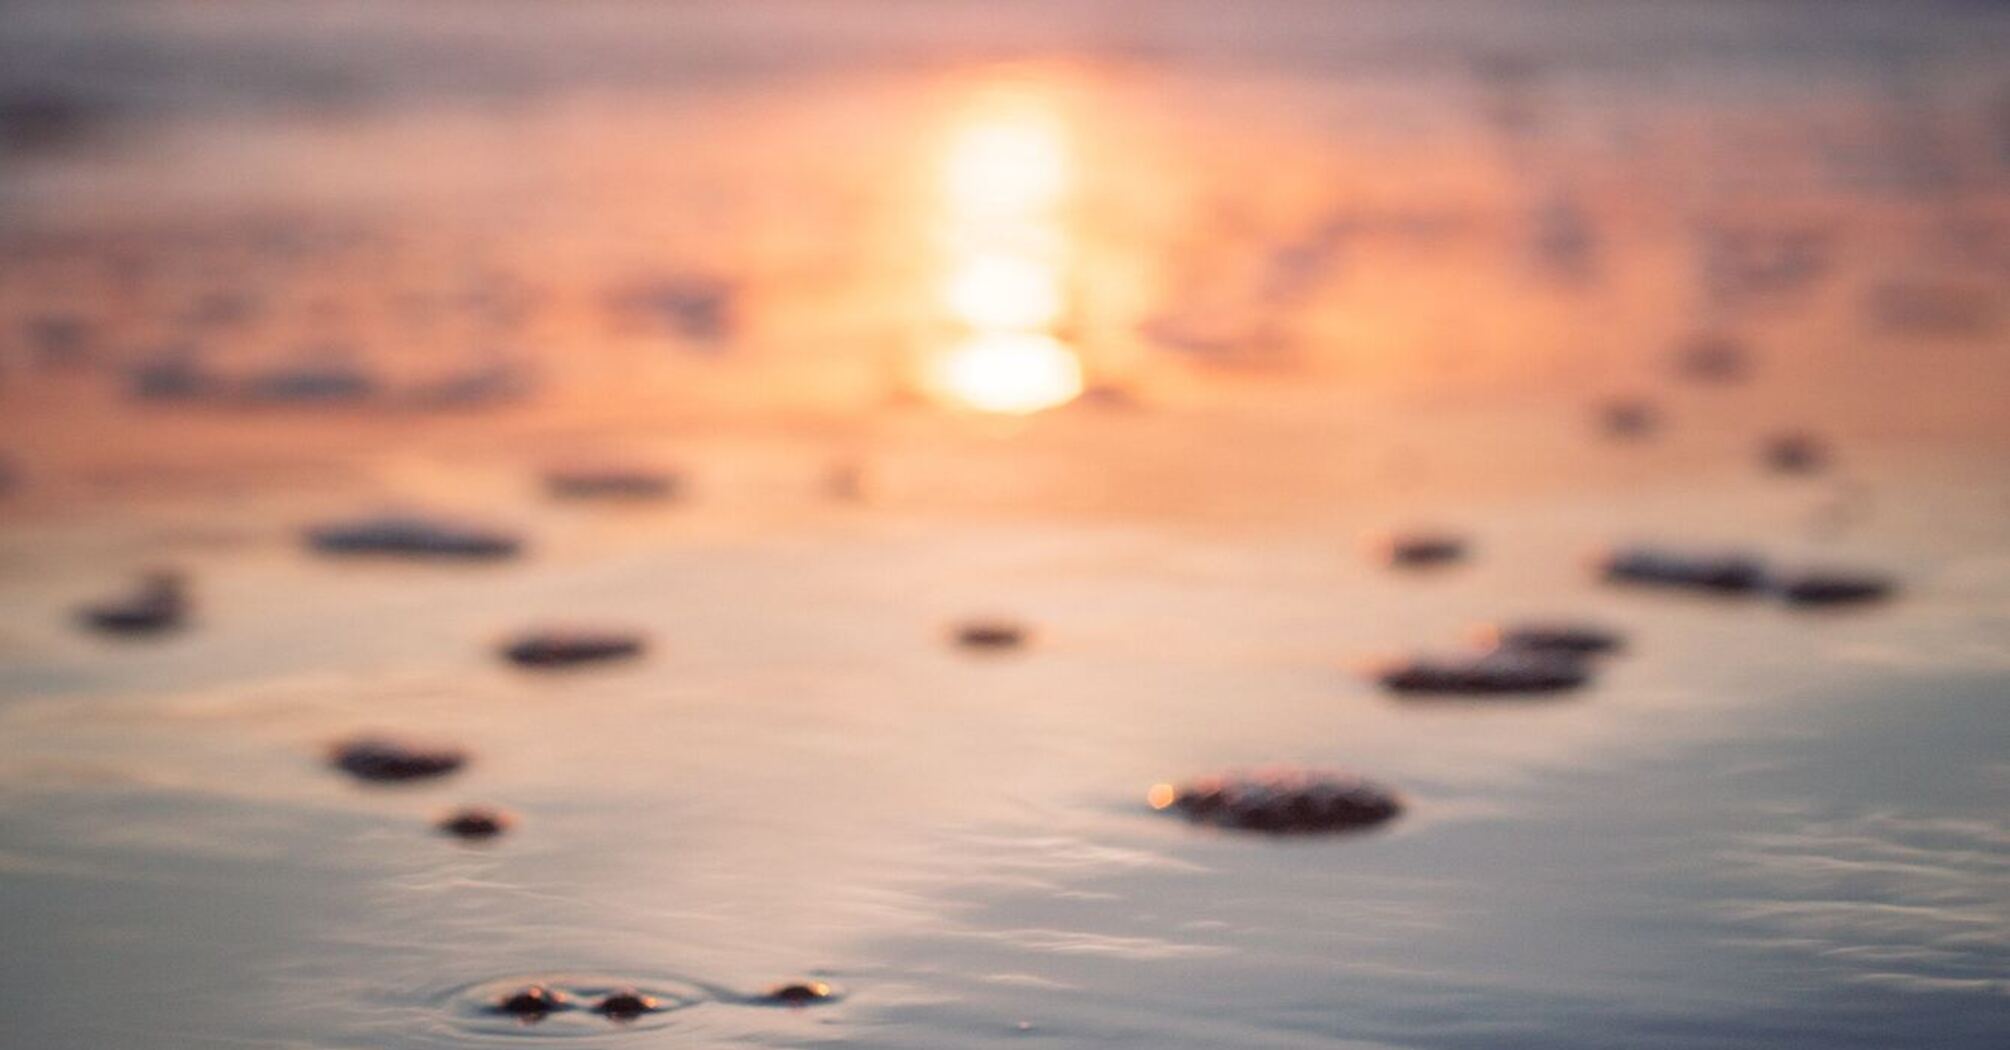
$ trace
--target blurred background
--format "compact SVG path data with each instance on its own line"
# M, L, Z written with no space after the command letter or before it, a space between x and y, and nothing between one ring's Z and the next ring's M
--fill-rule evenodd
M591 1045L846 1046L1986 1046L2010 1025L2010 736L2000 715L2010 663L2010 7L1994 2L1064 1L0 0L0 923L11 1029L26 1047L441 1046L538 1037ZM1625 649L1565 696L1418 701L1383 689L1376 661L1459 650L1476 625L1533 619L1610 627ZM1184 823L1146 804L1152 785L1249 768L1356 770L1403 797L1402 816L1369 834L1278 837ZM1836 572L1886 588L1851 608L1615 587L1595 568L1611 548L1749 556L1776 582ZM362 732L452 745L466 768L397 786L350 783L325 750ZM665 1006L625 1024L573 1010L528 1023L493 1006L534 983L590 996L635 986ZM510 665L512 641L636 640L641 658L547 673ZM435 836L428 822L471 803L500 808L509 833L476 847ZM1453 565L1418 573L1401 552L1449 537ZM786 980L827 989L807 1006L763 998Z

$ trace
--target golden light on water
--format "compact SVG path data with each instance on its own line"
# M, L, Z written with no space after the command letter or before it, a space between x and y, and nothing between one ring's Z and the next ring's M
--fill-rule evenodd
M1075 354L1053 337L1040 333L996 332L976 334L937 357L931 385L970 408L993 413L1022 414L1061 404L1081 394L1083 382L1080 364Z
M1055 334L1068 312L1068 265L1071 245L1063 214L1072 186L1073 162L1067 131L1051 98L1019 85L980 96L950 130L942 156L939 233L942 275L937 295L945 336L924 367L923 379L931 394L946 403L982 412L1024 414L1060 405L1081 395L1084 379L1079 356Z
M945 298L953 315L974 328L1033 330L1047 327L1060 320L1064 295L1054 267L1022 254L972 254L952 276L945 290Z

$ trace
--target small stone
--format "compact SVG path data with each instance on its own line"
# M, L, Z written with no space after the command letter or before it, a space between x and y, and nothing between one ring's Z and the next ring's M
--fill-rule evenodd
M1581 656L1613 652L1623 647L1623 637L1614 631L1587 624L1527 622L1484 627L1478 633L1483 644L1493 649Z
M570 999L564 992L538 985L530 985L499 1000L494 1007L497 1012L509 1014L529 1022L540 1020L551 1013L571 1009Z
M1749 349L1740 341L1727 335L1707 334L1694 337L1678 349L1675 359L1676 370L1684 377L1701 382L1716 383L1736 382L1747 378L1750 370Z
M337 746L332 753L333 765L361 780L377 782L396 782L435 777L455 772L465 764L467 757L464 752L452 748L419 746L388 739L371 737L354 740Z
M1384 822L1401 813L1401 802L1388 790L1348 774L1289 769L1204 777L1181 786L1162 784L1153 787L1146 798L1155 810L1175 810L1194 823L1275 834L1329 833L1364 829Z
M503 811L488 808L472 807L457 811L438 822L435 827L443 833L467 840L487 840L501 835L514 823L513 818Z
M1007 621L986 621L971 621L959 626L954 635L956 643L960 646L969 649L1001 651L1019 648L1026 642L1029 632L1021 625Z
M631 1020L644 1014L660 1009L660 1000L630 989L611 993L599 1001L594 1007L595 1011L613 1020L622 1021Z
M1384 688L1400 694L1450 694L1487 695L1555 692L1580 687L1590 680L1590 669L1573 654L1505 649L1464 656L1423 657L1399 663L1382 671L1377 678Z
M1824 571L1812 571L1788 577L1778 584L1778 594L1789 604L1800 606L1826 606L1875 602L1891 597L1897 587L1889 578L1870 574Z
M1788 433L1775 436L1765 444L1763 454L1766 465L1775 472L1786 474L1811 474L1823 469L1830 460L1829 448L1819 439L1807 433Z
M681 480L672 473L630 469L570 469L549 471L544 478L547 493L556 499L640 501L669 499L678 495Z
M1615 439L1635 440L1648 437L1661 427L1660 415L1653 405L1643 400L1631 399L1616 399L1601 406L1598 415L1599 426L1603 433Z
M505 646L502 651L507 660L523 667L547 669L634 658L644 653L645 643L640 636L626 633L574 630L549 630L527 635Z
M433 521L416 517L392 516L318 526L307 531L306 540L312 548L324 554L394 556L424 558L495 559L516 555L522 545L517 538L497 531Z
M265 405L355 405L370 401L382 393L382 385L376 377L359 366L338 361L278 367L247 376L236 386L236 396L247 403Z
M120 634L146 634L157 633L182 626L188 609L185 589L180 575L170 572L155 572L144 577L136 590L128 596L88 606L80 610L80 617L87 625L107 633Z
M1635 548L1614 552L1605 559L1600 572L1606 580L1615 583L1696 589L1731 594L1756 592L1767 585L1767 573L1763 563L1753 557L1735 553L1701 553Z
M1439 567L1457 563L1467 558L1468 550L1466 542L1459 537L1443 533L1421 532L1394 535L1384 540L1381 546L1384 558L1392 567L1413 569Z
M769 990L762 997L765 1001L776 1004L792 1006L804 1006L829 1001L835 993L829 984L816 981L806 981L783 984Z

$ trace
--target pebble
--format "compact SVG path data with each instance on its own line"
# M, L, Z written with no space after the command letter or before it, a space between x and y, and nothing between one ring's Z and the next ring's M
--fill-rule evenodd
M1762 562L1751 556L1735 553L1694 553L1645 548L1632 548L1614 552L1605 559L1600 570L1605 580L1615 583L1688 588L1723 593L1751 593L1767 585L1767 572Z
M1714 383L1738 382L1748 377L1750 370L1750 355L1746 346L1740 341L1725 335L1701 335L1693 338L1677 350L1675 362L1678 373L1692 380Z
M1026 643L1029 632L1024 626L1007 621L997 620L984 620L965 623L955 629L954 638L959 646L969 649L1001 651L1019 648Z
M773 1004L793 1006L804 1006L829 1001L835 994L830 985L816 980L783 984L775 987L763 994L762 1000Z
M1184 785L1158 784L1146 796L1154 810L1175 810L1194 823L1275 834L1331 833L1366 828L1386 822L1401 813L1401 803L1391 791L1348 774L1290 769L1202 777Z
M185 621L188 605L184 585L180 576L170 572L156 572L144 577L137 589L127 596L87 606L80 610L80 617L87 625L104 632L118 634L156 633L180 627Z
M503 811L478 807L461 809L440 820L435 826L440 832L467 840L484 840L496 837L507 831L514 822L513 818Z
M1630 440L1648 437L1661 428L1660 414L1650 402L1633 399L1616 399L1601 406L1598 413L1599 428L1609 437Z
M1777 584L1777 593L1788 604L1800 606L1825 606L1866 603L1883 600L1894 594L1896 586L1889 578L1872 574L1826 571L1811 571L1786 577Z
M1453 564L1464 560L1468 554L1468 547L1463 539L1449 534L1425 532L1394 535L1384 540L1381 545L1383 556L1387 563L1396 568L1430 568Z
M631 1020L644 1014L660 1009L660 999L629 989L612 993L601 999L593 1008L596 1012L614 1020Z
M502 532L405 516L388 516L318 526L307 530L306 541L314 550L331 555L367 555L436 558L495 559L516 555L521 547L520 539Z
M467 761L466 753L454 748L420 746L383 738L367 737L343 743L332 750L332 761L336 767L362 780L378 782L396 782L440 776L458 771Z
M569 630L553 630L532 633L508 644L502 650L504 658L522 667L548 669L635 658L645 651L645 641L638 635L628 633Z
M1379 684L1393 692L1407 694L1457 694L1476 695L1554 692L1576 688L1589 682L1591 669L1574 655L1554 652L1503 649L1462 656L1421 657L1398 663L1378 673Z
M1483 627L1478 633L1484 644L1493 649L1581 656L1615 652L1624 646L1624 638L1616 632L1590 624L1525 622Z
M679 478L672 473L622 469L567 469L547 472L544 479L547 494L558 499L654 500L671 498L677 495L680 487Z
M1766 465L1777 473L1803 475L1817 472L1826 467L1831 457L1826 444L1812 435L1798 432L1777 435L1767 441L1763 449L1763 458Z
M539 985L530 985L499 1000L494 1007L497 1012L509 1014L528 1021L540 1020L551 1013L571 1009L570 999L565 993Z

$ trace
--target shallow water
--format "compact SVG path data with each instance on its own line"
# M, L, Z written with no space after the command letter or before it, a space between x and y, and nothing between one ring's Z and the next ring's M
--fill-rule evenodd
M1999 711L2010 679L2009 155L2000 54L2010 23L1989 5L1639 5L1594 15L1541 3L1458 6L1459 16L1282 4L1231 29L1198 4L1131 13L1034 5L995 22L889 2L878 33L822 4L734 5L737 15L592 4L417 17L367 4L312 32L289 4L40 6L0 28L14 80L89 98L104 115L74 142L10 145L0 183L0 665L0 924L10 1046L429 1047L546 1040L576 1046L1994 1046L2010 1020L2010 735ZM1382 694L1366 671L1381 657L1456 648L1479 623L1581 618L1627 635L1588 689L1538 698L1410 699ZM1279 763L1355 770L1403 794L1403 815L1368 833L1280 840L1191 825L1145 804L1151 784ZM1892 573L1897 597L1850 610L1609 587L1595 577L1598 550L1643 541ZM466 565L326 560L300 542L303 526L404 508L520 532L521 557ZM194 622L162 638L101 638L76 629L71 610L161 563L189 574ZM326 765L327 745L369 731L463 745L470 765L437 781L360 785ZM498 659L499 643L553 623L645 632L641 660L537 673ZM523 984L650 991L679 1006L623 1025L580 1009L526 1025L481 1007ZM677 498L613 503L548 499L542 472L579 466L677 470ZM1466 537L1468 561L1413 574L1380 563L1376 538L1410 528ZM1700 383L1677 368L1684 340L1715 331L1750 349L1745 382ZM1802 429L1828 441L1836 462L1805 477L1767 471L1766 441ZM464 803L505 807L518 822L493 842L455 842L431 822ZM1661 426L1635 441L1600 434L1602 403L1646 396ZM959 650L955 625L992 617L1032 628L1021 650ZM170 359L198 367L194 394L136 396L136 368ZM87 320L88 337L54 349L22 326L54 312ZM831 983L834 1000L794 1009L758 997L795 979ZM269 382L310 369L366 377L362 385ZM415 34L444 48L436 60L381 45Z

